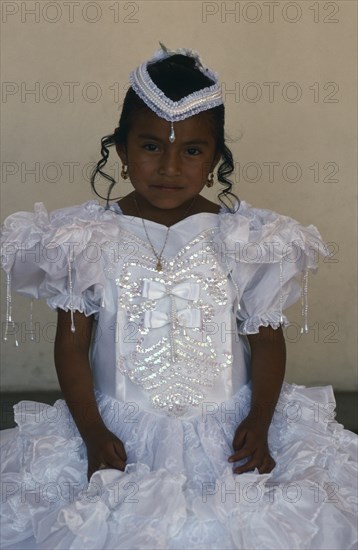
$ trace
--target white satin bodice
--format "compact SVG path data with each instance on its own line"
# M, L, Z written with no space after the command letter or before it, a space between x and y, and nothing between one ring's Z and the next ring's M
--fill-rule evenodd
M103 306L99 312L97 333L92 352L92 363L96 387L102 392L123 401L133 402L133 406L170 415L189 416L201 414L203 407L226 401L248 380L243 337L238 336L236 317L238 299L237 290L228 276L228 267L218 261L213 244L213 236L217 231L218 215L206 213L190 217L171 227L162 257L163 271L158 273L156 269L157 260L147 239L141 219L118 214L122 242L111 240L103 245L104 268L108 282L103 298ZM160 251L166 238L167 227L146 220L146 229L156 250Z

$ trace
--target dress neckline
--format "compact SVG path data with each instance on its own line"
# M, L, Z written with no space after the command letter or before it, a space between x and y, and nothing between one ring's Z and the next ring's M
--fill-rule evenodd
M201 212L194 214L192 214L170 226L169 227L172 228L177 227L183 223L196 216L201 216L205 215L219 219L219 215L223 212L225 208L221 207L218 213L205 212ZM129 215L124 214L120 206L119 206L117 202L112 205L107 209L126 218L130 221L142 224L142 218L137 216ZM145 219L145 223L153 224L153 225L161 227L168 229L167 225L151 220Z

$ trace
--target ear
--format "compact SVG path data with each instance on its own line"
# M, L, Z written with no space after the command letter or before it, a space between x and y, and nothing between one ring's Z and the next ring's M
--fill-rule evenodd
M116 144L116 149L117 153L121 160L123 165L124 164L126 165L128 164L127 159L127 152L125 144L121 144Z

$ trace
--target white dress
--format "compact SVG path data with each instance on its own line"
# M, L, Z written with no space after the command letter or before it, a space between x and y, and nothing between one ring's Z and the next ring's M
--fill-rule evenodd
M227 460L232 451L233 433L250 408L249 353L245 334L256 333L261 325L276 327L289 323L281 311L302 297L305 311L307 271L315 269L318 254L326 251L316 227L303 227L290 218L243 203L235 215L223 210L218 214L204 213L191 216L171 227L159 273L140 219L124 215L116 205L107 211L94 200L82 205L58 210L48 215L42 203L35 204L35 214L19 212L6 219L3 230L3 265L13 290L33 298L46 298L50 307L93 314L97 320L91 355L98 405L106 425L123 441L128 458L125 472L112 469L97 471L87 483L86 449L64 401L59 400L52 406L21 402L14 407L17 428L4 432L1 450L2 482L2 548L71 549L349 549L357 547L356 436L326 414L317 415L317 402L325 412L335 400L331 387L311 388L284 383L269 432L269 447L277 465L271 473L260 475L257 470L236 476ZM163 225L145 221L152 242L161 250L167 231Z

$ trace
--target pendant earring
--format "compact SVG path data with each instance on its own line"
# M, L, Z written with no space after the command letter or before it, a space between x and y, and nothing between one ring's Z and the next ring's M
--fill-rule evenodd
M122 165L121 176L123 180L127 180L128 178L128 166L126 165Z
M212 171L208 176L206 186L209 188L213 186L214 184L214 174Z

